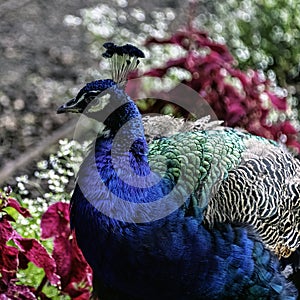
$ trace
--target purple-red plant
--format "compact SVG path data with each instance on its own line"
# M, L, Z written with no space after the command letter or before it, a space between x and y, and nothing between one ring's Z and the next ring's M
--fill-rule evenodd
M46 295L42 293L43 286L48 282L57 287L62 294L68 294L73 299L88 299L90 295L91 279L91 270L82 255L71 232L69 224L69 205L65 203L57 203L49 207L43 216L41 225L42 229L42 238L47 238L54 237L54 246L52 255L50 255L41 243L35 239L22 237L11 225L15 221L5 208L12 207L25 218L32 216L26 208L21 207L17 200L9 196L10 190L6 194L2 192L0 200L0 299L47 299ZM17 274L19 269L27 269L29 261L33 263L44 270L45 276L39 287L23 285L18 282Z
M154 44L176 44L186 50L186 56L170 60L160 68L154 68L141 75L148 76L161 77L165 76L169 69L173 67L184 69L190 72L191 76L191 80L186 80L182 82L196 91L207 101L212 108L219 119L224 121L226 126L235 127L241 127L253 134L276 140L285 140L287 145L293 147L298 151L300 150L300 144L296 137L297 131L290 121L286 120L271 124L267 120L269 113L273 110L284 113L287 109L287 101L286 97L280 97L272 90L270 81L262 76L256 71L250 70L246 72L237 69L235 61L225 45L218 44L210 39L206 33L191 28L175 33L171 38L164 40L158 40L153 38L147 41L147 45ZM163 105L159 100L154 105L148 108L147 112L159 112ZM239 87L232 82L239 82ZM132 74L133 79L137 74ZM267 101L262 101L262 98L267 99ZM185 101L191 101L188 99L182 99Z
M92 272L90 268L77 245L75 237L72 233L70 226L69 204L61 202L59 202L50 206L47 211L43 214L41 222L42 234L42 239L54 238L54 246L52 256L56 263L56 273L60 276L61 280L60 284L62 292L69 295L73 299L80 300L89 299L90 295L90 289L92 282Z

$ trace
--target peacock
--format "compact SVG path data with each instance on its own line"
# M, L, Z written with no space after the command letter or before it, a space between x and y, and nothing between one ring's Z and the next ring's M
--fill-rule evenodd
M93 284L94 296L104 300L203 299L297 299L298 291L283 271L284 266L296 269L299 265L300 230L300 163L280 145L275 142L239 130L223 127L218 123L209 122L207 118L192 124L167 117L170 129L159 135L151 136L151 120L143 119L135 103L125 92L125 84L128 73L136 68L144 55L141 50L129 44L118 46L112 43L106 43L104 57L110 61L112 72L112 79L97 80L86 84L75 97L58 108L57 113L71 112L84 114L104 124L103 130L99 132L80 168L71 201L71 226L75 232L78 244L93 271ZM157 118L154 123L159 126L164 118Z

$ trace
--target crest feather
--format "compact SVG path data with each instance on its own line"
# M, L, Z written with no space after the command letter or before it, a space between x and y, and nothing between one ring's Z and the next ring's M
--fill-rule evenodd
M103 45L106 50L102 55L105 58L109 59L110 61L112 73L112 79L117 83L121 83L126 81L128 73L136 69L140 62L139 58L144 58L145 56L143 52L139 49L131 44L127 44L122 46L118 46L111 42L108 42Z

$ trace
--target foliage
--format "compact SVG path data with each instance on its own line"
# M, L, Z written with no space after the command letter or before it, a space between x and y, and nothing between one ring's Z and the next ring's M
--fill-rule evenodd
M241 68L247 68L251 66L257 69L268 70L273 70L277 76L281 85L285 86L287 80L290 80L299 75L300 47L300 7L299 1L291 0L290 1L282 0L277 1L271 0L245 0L241 1L235 0L229 1L216 1L212 2L215 11L214 14L199 15L195 17L194 24L200 28L207 28L211 34L216 40L224 42L225 41L238 60Z
M91 271L81 253L71 232L69 224L69 205L65 203L59 202L50 206L46 212L42 215L41 226L42 232L41 239L48 239L53 238L53 251L51 255L42 244L40 240L33 238L25 238L17 232L13 225L15 221L12 215L15 215L15 211L25 218L32 217L27 209L22 207L16 199L11 196L11 189L7 187L6 191L1 192L0 205L0 249L1 253L0 262L0 299L35 299L39 298L44 299L55 298L54 294L63 296L67 295L74 299L88 299L90 294L91 278ZM30 277L37 276L41 280L35 285L26 283L27 278L22 278L22 273ZM53 287L52 290L46 287L46 283L50 283ZM53 288L57 290L55 294ZM30 272L26 274L26 270Z
M164 66L158 68L154 68L142 74L144 76L152 76L162 78L168 77L173 68L184 70L190 72L190 78L182 80L182 82L196 91L206 100L213 109L219 119L224 120L226 126L236 127L242 127L251 133L282 142L298 151L300 150L300 146L296 136L297 131L294 124L288 119L287 120L289 109L285 90L279 88L276 83L266 78L262 72L251 70L245 72L236 68L234 59L228 50L226 46L212 41L206 33L197 30L193 28L190 28L176 33L169 39L164 40L150 39L147 44L156 45L174 44L185 50L185 55L181 57L167 61ZM147 107L146 112L157 112L163 105L157 100L151 107ZM138 76L134 73L131 77ZM183 101L190 101L188 98Z

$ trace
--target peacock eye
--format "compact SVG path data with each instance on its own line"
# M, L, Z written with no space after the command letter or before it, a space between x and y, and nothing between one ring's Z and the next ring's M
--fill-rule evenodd
M70 100L68 104L70 105L68 106L71 106L75 104L76 104L77 100L77 98L74 98Z
M84 100L87 104L88 104L94 101L94 100L99 97L97 97L98 93L97 94L95 93L89 93L85 95Z
M109 102L110 100L111 95L109 94L100 94L96 95L91 95L87 98L88 100L89 107L88 112L95 112L103 110Z

